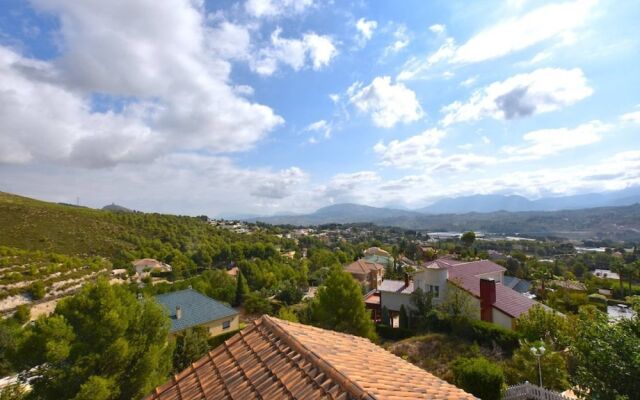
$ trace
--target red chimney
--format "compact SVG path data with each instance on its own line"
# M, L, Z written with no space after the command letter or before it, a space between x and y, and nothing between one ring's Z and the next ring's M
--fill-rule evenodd
M410 280L409 278L409 274L405 273L404 275L405 287L408 287L409 285Z
M494 279L488 278L480 278L480 291L481 313L481 320L489 322L493 322L492 311L492 306L496 300L496 283Z

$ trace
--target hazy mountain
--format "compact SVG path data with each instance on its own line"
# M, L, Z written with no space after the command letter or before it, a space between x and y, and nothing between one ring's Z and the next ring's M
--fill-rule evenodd
M515 195L477 195L442 199L426 207L421 208L415 211L431 214L440 214L451 213L455 214L473 212L485 213L499 211L519 212L524 211L549 211L630 205L640 202L640 187L633 187L624 190L599 193L593 193L569 196L544 198L536 200L530 200L524 197Z
M316 225L330 223L376 222L382 220L397 218L408 218L421 216L420 213L413 211L374 207L349 203L328 206L321 208L311 214L287 216L282 215L276 216L252 218L254 220L275 224L310 225Z

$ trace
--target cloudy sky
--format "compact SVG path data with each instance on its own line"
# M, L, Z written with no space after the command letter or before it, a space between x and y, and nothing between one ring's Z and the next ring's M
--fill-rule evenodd
M517 0L491 1L391 1L271 0L215 1L191 0L4 0L0 13L0 190L49 200L75 202L97 207L113 202L145 211L216 215L306 212L332 203L351 202L379 206L420 207L442 197L482 193L520 194L532 198L620 189L640 183L640 2L604 0L551 1Z

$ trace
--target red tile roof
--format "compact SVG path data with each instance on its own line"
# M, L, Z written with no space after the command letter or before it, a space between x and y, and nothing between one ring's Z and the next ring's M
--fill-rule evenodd
M500 283L496 283L496 300L493 306L511 317L516 318L525 313L536 304L540 304L534 300L530 299L522 294L517 292L512 289L505 286ZM449 281L471 293L478 298L480 297L480 278L474 276L460 275L454 278L449 277Z
M473 396L390 353L366 339L264 316L252 324L163 385L154 390L147 400L192 399L397 399L474 399Z
M352 263L347 265L344 267L345 271L354 274L363 274L367 275L372 271L383 271L385 267L380 264L369 262L363 259L359 259Z

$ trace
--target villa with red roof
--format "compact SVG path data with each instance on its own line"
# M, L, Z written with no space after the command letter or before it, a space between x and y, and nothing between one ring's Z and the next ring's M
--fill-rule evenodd
M469 261L471 262L448 259L438 259L423 266L409 278L403 281L385 280L379 285L380 308L386 307L393 316L398 313L402 304L407 308L411 308L411 294L418 288L433 294L433 304L437 305L443 302L451 291L456 290L461 291L469 296L469 303L479 319L497 324L506 328L512 329L517 318L539 303L512 289L507 286L503 285L505 268L489 260Z

